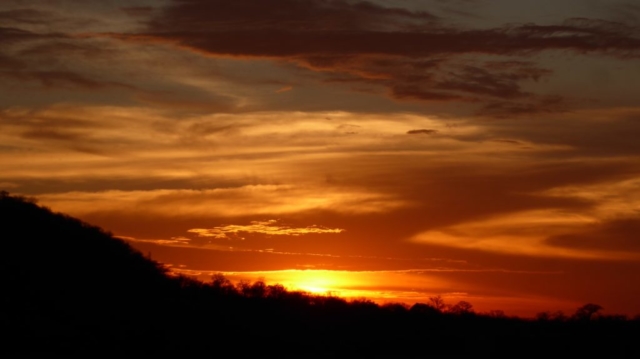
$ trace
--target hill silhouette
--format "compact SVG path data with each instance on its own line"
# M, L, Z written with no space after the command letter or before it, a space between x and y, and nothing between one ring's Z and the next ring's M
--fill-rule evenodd
M126 243L99 228L62 214L57 214L35 204L33 200L9 195L5 192L0 195L0 229L2 233L2 261L0 265L4 287L3 322L16 339L31 338L41 343L52 342L57 346L64 346L66 339L82 338L83 345L91 346L93 342L101 342L131 335L143 325L153 329L152 323L161 321L158 314L173 298L167 295L177 290L176 282L167 277L166 270L159 264L145 258Z
M368 300L352 300L286 290L282 285L268 285L261 281L233 284L222 275L215 275L209 283L171 274L160 264L145 257L122 240L97 227L37 205L35 200L0 192L1 281L2 303L0 310L1 351L55 353L90 352L138 353L144 356L173 351L183 354L205 352L212 356L307 357L331 356L338 357L429 357L434 355L485 354L523 357L547 354L606 354L610 356L631 356L640 352L637 346L640 322L622 317L599 315L600 306L590 303L578 309L573 317L542 312L536 321L509 317L500 312L477 314L467 301L448 306L439 298L409 307L403 304L378 305Z

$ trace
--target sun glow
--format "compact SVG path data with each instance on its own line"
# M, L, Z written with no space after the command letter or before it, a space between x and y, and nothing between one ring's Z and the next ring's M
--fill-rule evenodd
M295 279L292 279L296 282L293 286L298 288L301 290L309 292L316 294L330 294L336 291L339 286L339 280L335 275L326 273L316 273L314 274L301 276Z
M540 296L521 296L511 293L498 296L488 296L477 291L469 292L461 292L456 284L450 279L438 276L435 272L417 270L401 271L360 271L316 270L312 269L302 270L290 270L243 272L223 272L222 274L233 283L263 281L268 285L281 284L290 291L300 291L315 295L335 296L349 300L365 298L379 304L392 303L402 303L409 305L416 303L428 303L431 296L441 296L447 304L454 304L462 300L472 303L476 311L486 311L498 308L505 310L508 314L531 317L542 308L556 308L569 311L581 303ZM174 272L195 276L206 281L212 275L221 272L202 271L174 268Z
M268 284L278 283L293 291L301 291L316 294L336 295L345 298L360 298L365 297L372 299L398 298L402 291L403 300L411 302L411 297L420 297L420 300L424 299L425 293L429 295L450 292L449 283L445 280L432 275L415 273L411 271L349 271L327 270L290 270L255 272L228 272L222 273L233 282L244 281L253 282L259 277ZM179 270L186 274L195 274Z
M349 289L358 285L358 281L353 278L353 276L346 275L342 272L338 271L320 270L292 270L288 271L272 272L269 277L271 277L291 290L299 290L316 294L333 294L348 295Z

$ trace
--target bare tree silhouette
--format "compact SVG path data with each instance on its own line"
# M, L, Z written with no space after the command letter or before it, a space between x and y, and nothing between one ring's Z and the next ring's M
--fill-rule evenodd
M434 297L429 297L429 305L431 306L440 312L443 312L446 308L447 307L443 299L440 295L438 295Z
M576 320L591 320L604 308L597 304L587 303L577 309L572 318Z

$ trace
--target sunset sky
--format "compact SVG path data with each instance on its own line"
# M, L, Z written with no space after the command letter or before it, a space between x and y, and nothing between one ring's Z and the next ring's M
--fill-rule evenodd
M234 280L264 280L303 290L413 304L440 294L448 303L469 300L477 311L499 310L527 317L544 310L571 312L584 303L599 303L607 313L640 314L640 1L631 0L159 0L1 0L0 11L0 190L36 197L41 204L105 228L177 271L205 279L220 271Z

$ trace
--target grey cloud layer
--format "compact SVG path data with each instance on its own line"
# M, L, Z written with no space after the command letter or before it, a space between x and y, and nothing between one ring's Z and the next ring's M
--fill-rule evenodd
M519 24L483 29L461 29L446 25L446 20L428 13L381 6L369 2L280 0L272 2L245 0L237 2L188 0L177 0L147 22L147 30L139 33L115 34L110 36L136 41L167 42L210 55L280 59L317 71L326 73L328 81L363 82L383 87L392 98L425 101L459 101L483 103L487 106L483 113L497 115L505 112L511 115L535 113L544 108L551 110L550 104L561 99L537 94L523 89L524 85L553 74L550 70L520 59L546 51L559 50L581 54L596 53L622 58L639 56L640 33L637 27L605 20L577 18L553 25Z

